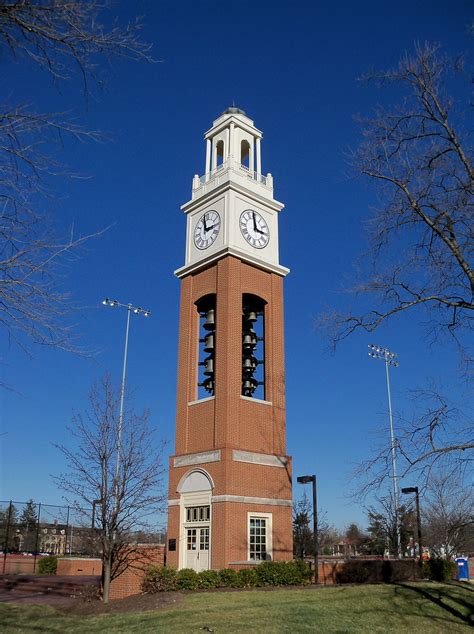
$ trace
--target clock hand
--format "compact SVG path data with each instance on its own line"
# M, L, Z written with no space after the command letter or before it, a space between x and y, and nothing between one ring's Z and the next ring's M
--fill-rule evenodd
M253 225L254 231L258 231L257 225L256 221L255 212L252 212L253 221Z

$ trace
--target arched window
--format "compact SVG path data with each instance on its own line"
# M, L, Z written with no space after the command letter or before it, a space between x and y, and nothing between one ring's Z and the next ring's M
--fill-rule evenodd
M196 306L199 317L199 326L198 391L198 398L203 398L215 395L215 367L216 327L216 294L210 294L201 298L196 302Z
M250 145L248 141L246 140L242 140L241 143L241 151L240 162L242 166L247 168L248 170L250 166Z
M241 395L248 397L257 398L265 400L265 306L266 302L257 296L249 294L244 294L242 300L242 388Z
M219 140L216 145L216 158L217 156L216 167L218 168L223 165L224 159L224 142L223 140Z

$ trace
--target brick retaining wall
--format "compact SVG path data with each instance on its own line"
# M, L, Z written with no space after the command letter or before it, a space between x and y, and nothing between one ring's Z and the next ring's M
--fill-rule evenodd
M69 558L59 558L57 564L57 575L72 576L101 576L102 572L102 563L100 559L96 558L77 558L71 557Z
M127 556L129 564L126 570L119 576L111 582L110 593L110 599L118 599L123 598L141 593L141 587L145 572L148 567L164 564L165 545L141 545L130 547Z

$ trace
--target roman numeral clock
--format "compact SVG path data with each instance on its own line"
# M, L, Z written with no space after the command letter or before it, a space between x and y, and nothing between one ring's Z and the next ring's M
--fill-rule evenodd
M292 508L291 459L286 453L283 305L283 281L289 270L280 265L278 253L278 215L284 206L273 198L273 177L261 171L261 133L242 110L234 107L226 110L205 134L206 148L205 172L203 176L194 176L191 200L181 207L187 220L185 264L175 272L181 282L175 454L170 457L169 476L168 563L178 568L192 568L196 570L252 567L266 560L287 560L292 558Z

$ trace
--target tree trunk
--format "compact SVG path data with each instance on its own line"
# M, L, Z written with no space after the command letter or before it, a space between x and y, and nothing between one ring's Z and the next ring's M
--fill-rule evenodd
M110 580L111 574L111 556L103 557L103 571L102 575L103 591L103 601L106 605L109 601Z

